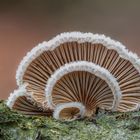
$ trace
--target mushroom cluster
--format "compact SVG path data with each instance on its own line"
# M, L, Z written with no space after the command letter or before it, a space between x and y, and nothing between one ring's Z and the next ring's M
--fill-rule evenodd
M7 105L11 108L26 114L35 115L41 115L52 116L56 119L70 121L81 118L93 116L98 108L111 111L127 112L139 110L140 106L140 60L137 55L127 50L124 45L103 35L89 33L73 32L68 33L63 33L57 36L48 42L44 42L35 47L24 57L19 66L16 75L17 84L19 88L12 93L10 95L7 101Z

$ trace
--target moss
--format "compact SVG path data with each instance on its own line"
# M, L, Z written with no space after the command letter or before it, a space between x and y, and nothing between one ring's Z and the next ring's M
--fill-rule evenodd
M12 111L5 106L4 101L0 101L0 139L3 140L18 140L16 139L25 140L139 140L140 138L140 112L136 112L123 114L124 113L106 113L108 114L102 113L98 114L96 118L91 120L85 119L72 122L63 122L57 121L52 118L48 118L43 116L26 116L18 113L14 111Z

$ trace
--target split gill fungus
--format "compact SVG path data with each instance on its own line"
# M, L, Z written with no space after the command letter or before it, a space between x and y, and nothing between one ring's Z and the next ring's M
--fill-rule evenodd
M19 88L12 93L10 95L6 104L12 109L14 109L24 114L33 115L41 115L52 116L56 119L64 121L72 121L80 118L93 116L98 108L111 111L126 112L139 110L140 104L140 60L137 55L129 51L120 43L102 35L97 34L76 32L72 32L68 33L63 33L57 36L48 42L44 42L35 47L24 57L19 66L16 75L17 84Z

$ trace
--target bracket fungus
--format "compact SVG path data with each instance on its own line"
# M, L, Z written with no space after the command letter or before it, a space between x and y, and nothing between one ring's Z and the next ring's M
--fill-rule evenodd
M95 113L97 108L113 111L126 112L139 110L140 104L140 60L137 55L129 51L119 42L113 40L103 35L89 33L73 32L68 33L63 33L57 36L48 42L44 42L35 47L24 57L19 66L16 75L17 84L19 88L12 93L10 95L8 99L7 104L10 108L21 112L25 114L32 114L41 115L52 116L56 119L70 121L84 117L92 117Z

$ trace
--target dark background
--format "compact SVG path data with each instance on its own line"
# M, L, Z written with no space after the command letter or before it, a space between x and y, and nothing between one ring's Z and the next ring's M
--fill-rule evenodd
M111 37L116 40L121 42L134 52L140 55L140 0L8 0L0 0L0 99L5 99L8 97L9 93L13 91L16 87L15 73L19 63L25 54L29 51L36 45L42 41L50 39L59 33L69 31L75 31L90 32L104 34Z

